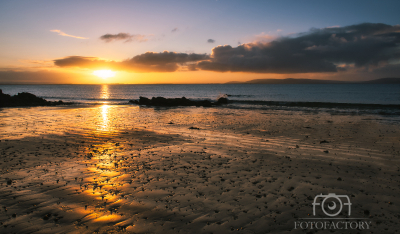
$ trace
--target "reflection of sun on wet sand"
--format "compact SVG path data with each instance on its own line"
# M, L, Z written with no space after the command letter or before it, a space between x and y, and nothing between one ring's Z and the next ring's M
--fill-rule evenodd
M97 107L77 108L45 108L5 109L0 112L0 152L1 156L0 195L0 233L30 233L34 232L57 233L127 232L138 233L225 233L236 232L249 233L284 232L303 233L302 229L293 231L294 221L308 216L312 210L311 203L315 195L332 193L349 195L354 205L352 212L355 217L370 218L373 224L371 231L387 228L389 233L398 228L397 219L400 204L398 172L399 168L399 129L397 125L380 123L371 117L347 116L321 114L306 114L297 112L232 110L221 108L186 108L160 109L105 105Z

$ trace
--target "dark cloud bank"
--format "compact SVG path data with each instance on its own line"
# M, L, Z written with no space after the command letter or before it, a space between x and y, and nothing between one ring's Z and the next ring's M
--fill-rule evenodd
M393 26L382 24L366 24L335 28L313 29L307 33L301 34L296 37L289 37L283 38L267 43L254 43L244 44L234 48L228 45L215 47L212 51L212 59L208 61L203 61L198 64L198 69L223 72L229 71L234 72L282 73L335 72L342 69L340 65L353 65L357 67L377 66L384 63L400 58L399 44L400 40L400 25Z
M194 54L167 52L158 53L148 52L134 57L128 60L120 62L110 62L90 57L73 56L55 60L55 65L63 67L68 66L73 66L91 68L100 67L139 72L172 72L186 66L190 70L203 70L221 72L281 73L287 74L296 73L336 72L341 70L366 68L380 69L386 66L398 66L398 64L393 65L393 62L400 59L400 25L393 26L384 24L377 24L365 23L351 26L331 28L312 29L308 32L291 37L285 37L266 43L257 42L244 44L234 47L228 45L213 47L211 56L204 54ZM106 36L104 40L113 40L117 38L125 40L126 36L118 34Z

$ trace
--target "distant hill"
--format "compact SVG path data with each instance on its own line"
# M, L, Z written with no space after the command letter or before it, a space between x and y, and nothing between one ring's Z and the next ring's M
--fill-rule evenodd
M378 79L367 81L362 82L362 83L377 84L400 84L400 78L380 78L382 79Z
M234 81L226 83L227 84L344 84L355 83L376 84L400 84L400 78L384 78L366 81L346 81L330 80L308 79L287 78L285 79L256 79L244 82L240 82Z

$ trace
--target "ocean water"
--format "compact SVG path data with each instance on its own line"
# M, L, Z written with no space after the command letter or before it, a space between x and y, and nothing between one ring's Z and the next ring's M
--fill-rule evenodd
M160 96L168 98L184 97L195 100L205 99L214 100L223 95L228 95L229 102L228 108L258 108L299 109L303 110L324 109L338 112L343 111L376 113L384 115L400 115L400 84L394 84L207 84L201 85L196 85L0 85L4 93L14 95L21 92L28 92L51 101L61 100L81 104L126 104L131 100L137 100L141 96L150 98Z

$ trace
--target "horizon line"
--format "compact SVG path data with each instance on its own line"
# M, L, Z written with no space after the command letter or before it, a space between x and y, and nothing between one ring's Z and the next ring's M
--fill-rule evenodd
M272 80L280 81L291 80L310 81L314 81L321 82L319 81L327 82L323 84L367 84L369 82L387 79L400 79L400 77L386 77L382 78L378 78L369 80L354 81L344 80L331 80L300 78L263 78L255 79L244 81L230 81L222 83L223 82L215 83L28 83L30 82L24 83L25 82L9 83L8 82L2 83L0 81L0 85L194 85L217 84L278 84L276 83L252 83L252 81L274 81ZM299 84L322 84L320 83L296 83ZM282 84L294 84L292 83L279 83ZM385 84L384 82L380 84Z

